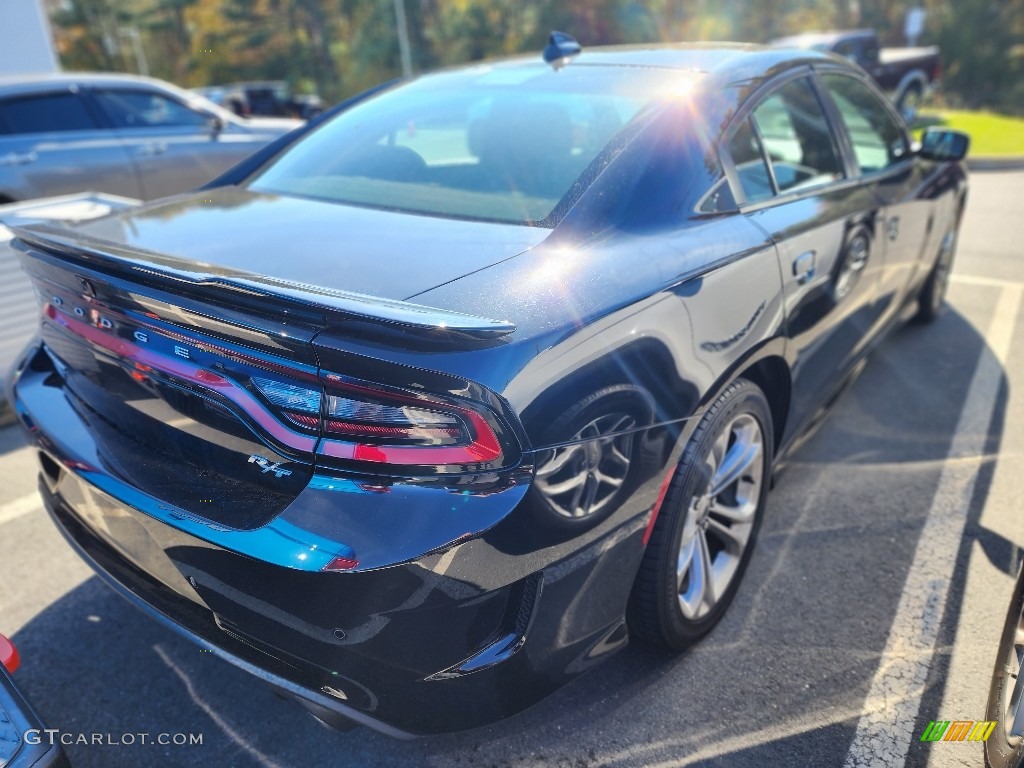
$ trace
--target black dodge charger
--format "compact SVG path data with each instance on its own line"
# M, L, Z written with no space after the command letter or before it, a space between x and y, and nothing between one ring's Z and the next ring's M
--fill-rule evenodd
M117 592L213 653L251 672L333 724L359 722L395 736L473 728L520 711L637 638L679 650L696 641L719 621L736 592L760 527L772 475L890 327L911 314L926 322L940 313L966 198L965 135L933 130L917 146L896 111L859 69L830 54L727 45L579 50L571 39L555 36L544 60L527 58L455 69L380 88L343 105L202 190L81 222L12 225L12 241L43 305L39 331L8 379L8 397L39 454L39 487L50 515L71 544Z

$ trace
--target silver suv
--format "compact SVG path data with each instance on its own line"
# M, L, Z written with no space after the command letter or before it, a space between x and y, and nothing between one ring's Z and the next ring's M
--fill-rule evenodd
M261 147L303 123L292 119L243 119L201 97L162 81L128 75L68 73L0 78L0 203L90 190L146 200L184 192L205 183Z

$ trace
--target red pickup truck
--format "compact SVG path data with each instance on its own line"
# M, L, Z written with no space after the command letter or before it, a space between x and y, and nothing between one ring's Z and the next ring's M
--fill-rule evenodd
M870 29L824 32L812 32L773 40L772 45L834 52L855 62L868 72L890 96L909 124L913 122L922 99L937 85L941 75L941 64L938 47L896 48L881 48L875 31Z

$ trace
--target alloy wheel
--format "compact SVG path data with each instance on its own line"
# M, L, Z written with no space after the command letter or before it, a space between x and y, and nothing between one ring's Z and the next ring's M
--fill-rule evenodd
M705 459L706 482L702 483L690 501L683 526L676 570L679 608L687 620L701 619L712 610L727 590L736 575L753 531L764 479L764 435L758 420L749 413L739 413L723 428L712 444Z
M1017 744L1024 735L1024 708L1021 703L1024 696L1024 675L1021 674L1024 663L1024 614L1018 614L1016 627L1013 638L1004 661L1007 672L1006 684L1004 690L1003 711L1004 715L1002 719L1007 743Z

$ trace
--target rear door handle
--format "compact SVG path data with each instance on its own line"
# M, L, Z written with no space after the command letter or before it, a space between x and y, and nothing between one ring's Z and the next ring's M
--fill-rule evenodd
M897 216L892 216L887 220L886 225L888 237L890 241L894 241L898 238L900 229L900 218Z
M813 278L815 273L815 267L816 251L811 250L806 252L795 258L792 265L793 275L797 283L801 285L805 284Z

